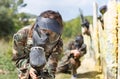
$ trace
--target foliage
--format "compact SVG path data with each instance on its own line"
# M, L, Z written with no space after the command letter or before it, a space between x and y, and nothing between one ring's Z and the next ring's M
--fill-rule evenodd
M1 70L0 75L0 79L14 79L12 78L17 79L17 73L15 68L16 68L14 64L11 60L12 56L12 41L7 42L3 40L0 40L0 47L1 45L0 52L1 52L0 55L0 72Z
M32 18L36 18L36 16L28 13L21 13L17 16L19 16L19 19L23 26L24 25L25 26L30 24L30 23L29 19Z
M2 41L1 39L0 44L2 47L0 49L1 54L0 55L0 70L2 68L4 70L13 71L14 69L14 68L13 64L10 63L12 63L11 59L12 53L12 45L11 47L12 43L11 41L9 42L5 42L3 39Z
M17 27L22 27L22 25L20 21L19 22L19 17L17 11L20 7L26 7L24 6L23 5L23 0L0 0L0 38L4 37L8 37L8 36L13 34L16 30L17 29L19 28Z
M64 22L64 28L62 38L67 40L71 38L75 38L73 37L79 34L81 34L81 21L80 17L78 17L76 18L71 20L67 22ZM91 23L89 24L92 24L92 16L87 16L84 18L89 19L87 20Z

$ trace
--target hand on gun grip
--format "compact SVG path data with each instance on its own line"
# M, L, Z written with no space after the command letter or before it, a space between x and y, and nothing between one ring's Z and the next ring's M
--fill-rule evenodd
M76 50L71 50L71 54L73 54L75 59L79 57L80 57L80 53L79 50L75 49Z
M36 72L35 69L31 68L30 69L29 73L31 78L34 79L39 79L35 72Z

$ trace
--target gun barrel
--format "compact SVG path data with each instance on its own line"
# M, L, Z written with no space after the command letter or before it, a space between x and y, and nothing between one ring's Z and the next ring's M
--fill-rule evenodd
M81 9L79 8L80 15L81 21L81 23L84 23L85 19L84 21L84 17Z

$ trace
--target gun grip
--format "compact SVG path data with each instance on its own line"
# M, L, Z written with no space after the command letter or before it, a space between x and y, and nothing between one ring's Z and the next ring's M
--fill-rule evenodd
M34 73L38 76L39 76L39 72L35 70Z

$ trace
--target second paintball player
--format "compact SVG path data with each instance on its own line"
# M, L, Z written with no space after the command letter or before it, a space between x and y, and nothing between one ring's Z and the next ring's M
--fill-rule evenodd
M66 53L65 51L65 55L64 55L59 63L58 67L57 68L57 72L60 73L69 73L69 71L72 75L72 77L77 78L77 69L80 65L81 64L80 59L83 55L84 56L85 53L86 55L86 45L84 44L84 40L82 35L77 35L79 36L76 36L75 40L70 42L68 46L68 49Z

